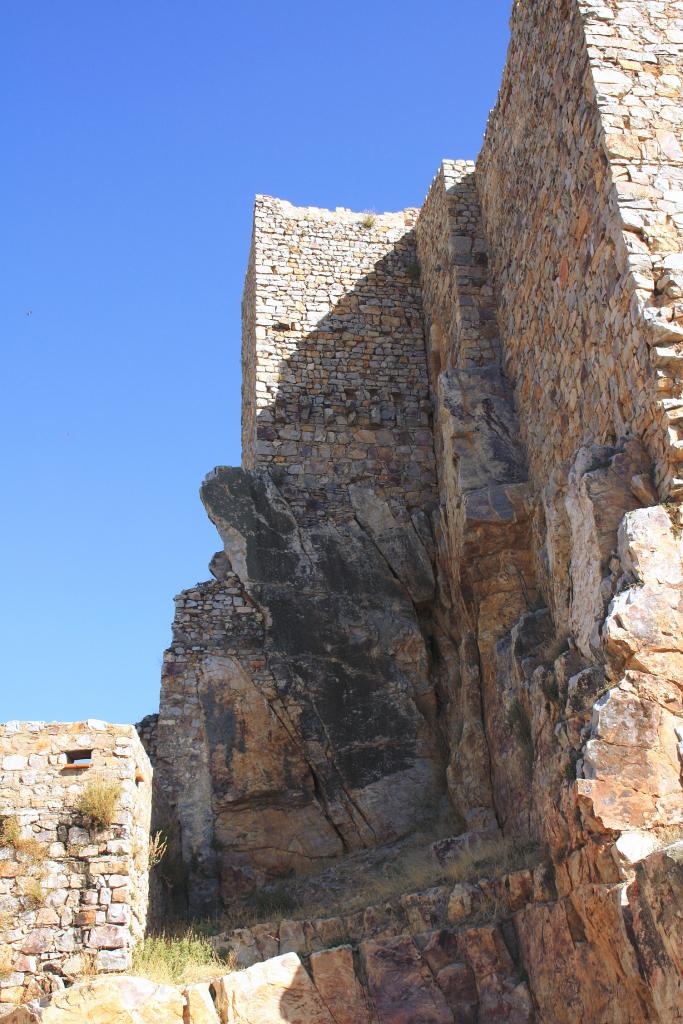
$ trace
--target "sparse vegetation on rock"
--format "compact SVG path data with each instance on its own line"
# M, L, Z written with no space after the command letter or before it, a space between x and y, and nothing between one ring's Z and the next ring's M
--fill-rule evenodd
M230 972L234 966L230 957L223 958L218 955L208 939L193 928L179 931L149 935L136 946L133 956L132 971L137 975L160 984L181 985L210 981Z

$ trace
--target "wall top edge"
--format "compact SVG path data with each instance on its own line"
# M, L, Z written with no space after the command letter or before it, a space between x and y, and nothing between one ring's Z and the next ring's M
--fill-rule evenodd
M299 220L332 220L340 222L352 222L372 216L376 222L389 223L412 223L419 212L419 208L409 207L399 211L379 212L369 209L358 211L354 211L348 208L338 207L333 210L311 206L301 207L294 206L289 201L266 195L256 194L255 199L255 207L257 215L263 211L276 212L280 217Z
M137 736L134 725L127 723L118 724L110 723L95 719L90 719L74 722L11 720L0 724L0 733L11 735L18 733L31 733L48 732L56 734L63 733L86 732L118 732Z

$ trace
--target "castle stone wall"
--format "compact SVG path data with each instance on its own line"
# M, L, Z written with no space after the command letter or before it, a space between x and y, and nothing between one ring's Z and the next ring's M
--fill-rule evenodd
M466 369L500 362L501 352L493 292L488 271L488 246L484 235L475 177L475 166L472 162L444 160L439 169L420 213L416 229L431 383L435 393L440 372L456 367Z
M654 419L646 439L656 463L656 478L664 496L683 497L683 367L681 360L683 309L683 114L680 103L683 86L683 4L678 0L581 0L580 5L592 77L603 128L603 145L610 162L629 267L637 296L637 318L650 349L656 380Z
M653 35L645 9L663 9L665 4L542 2L515 5L509 56L498 103L491 117L477 168L477 181L491 253L506 371L513 381L523 435L534 479L540 487L586 440L609 444L628 432L642 438L656 463L658 483L670 491L675 474L669 458L669 437L659 401L667 385L658 379L653 348L659 343L645 321L642 294L653 287L652 269L646 266L642 224L653 224L658 246L677 244L662 220L670 176L663 173L664 149L673 147L673 131L655 143L653 125L664 107L664 97L650 110L651 93L662 92L653 82L670 71L672 45L660 31ZM648 154L648 171L640 158L630 167L615 152L632 146Z
M0 845L0 923L2 966L0 977L0 1002L14 1002L48 992L93 966L99 971L118 971L130 968L132 947L144 934L147 908L149 831L151 798L151 767L133 726L113 725L93 720L77 723L8 722L0 727L0 815L3 839ZM103 828L76 807L86 786L93 781L110 783L119 789L112 824Z
M252 249L245 291L243 355L243 463L245 467L279 470L282 490L305 520L351 516L347 485L371 480L388 498L397 497L410 508L423 507L435 498L435 474L419 280L413 229L417 211L379 215L294 207L287 202L261 196L256 201Z

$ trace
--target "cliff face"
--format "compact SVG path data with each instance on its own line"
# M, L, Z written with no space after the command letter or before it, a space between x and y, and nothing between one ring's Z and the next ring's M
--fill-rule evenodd
M283 885L305 910L220 936L252 974L215 992L221 1019L261 1020L244 993L280 990L282 1020L405 1021L671 1022L683 1019L682 839L683 643L680 446L683 417L681 72L683 68L683 8L665 0L523 0L515 5L508 65L478 163L444 161L421 210L381 216L303 209L260 196L244 300L244 469L217 468L204 482L201 497L225 547L211 562L215 579L179 596L173 644L166 654L158 726L147 730L155 747L157 803L177 829L177 853L186 873L174 889L193 914L238 907ZM431 865L430 887L406 876L402 891L358 909L358 879L399 873L421 844ZM338 892L334 908L320 894Z

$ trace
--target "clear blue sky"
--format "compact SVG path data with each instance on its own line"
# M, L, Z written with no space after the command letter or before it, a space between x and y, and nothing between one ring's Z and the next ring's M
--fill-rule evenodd
M206 0L4 0L0 22L1 167L0 322L2 369L0 380L2 527L0 534L1 718L136 720L158 707L160 657L170 638L174 594L209 575L205 565L220 544L197 496L201 479L214 465L240 463L240 300L255 192L277 195L298 204L385 211L420 204L442 157L475 157L504 63L510 0L437 0L424 4L384 0L248 4Z

